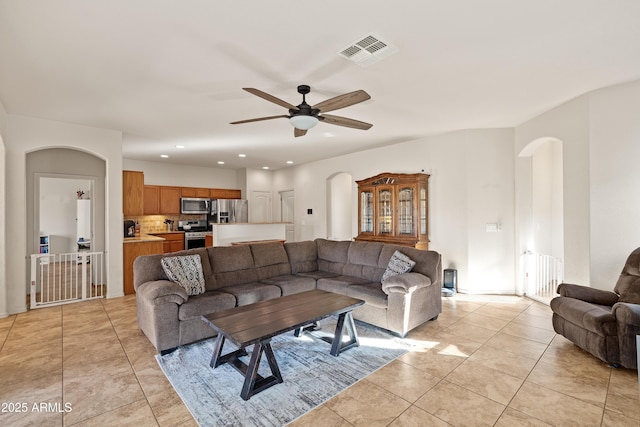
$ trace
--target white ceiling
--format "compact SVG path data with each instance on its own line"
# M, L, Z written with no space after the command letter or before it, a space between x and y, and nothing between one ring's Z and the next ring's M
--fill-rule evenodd
M271 1L153 0L0 0L0 101L9 113L123 131L123 158L229 168L258 167L282 168L288 159L297 164L440 133L466 128L513 127L576 96L595 89L640 78L640 0L410 0L395 1L329 0L314 2ZM374 124L368 132L321 123L302 138L293 138L293 127L284 119L230 126L231 121L286 113L285 109L241 90L252 86L296 105L302 100L296 89L298 83L311 85L310 104L361 88L369 93L373 99L332 113ZM399 48L399 52L366 69L337 56L340 50L370 31L378 34Z

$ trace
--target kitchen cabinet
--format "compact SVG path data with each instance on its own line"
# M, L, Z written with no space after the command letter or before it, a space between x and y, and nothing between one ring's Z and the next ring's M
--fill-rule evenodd
M213 246L213 235L211 234L207 234L205 237L205 247L209 247Z
M181 233L154 233L155 236L160 237L166 239L163 243L163 252L168 253L180 251L185 249L184 237L184 233L180 232Z
M210 189L206 188L181 187L181 197L207 198L210 198Z
M152 215L160 213L160 186L155 186L145 185L143 195L144 193L144 202L143 204L144 208L143 210L145 215Z
M146 255L159 254L163 253L163 248L164 240L156 237L150 237L143 239L138 239L134 238L129 241L125 241L123 245L123 267L124 271L123 278L123 290L125 295L131 294L135 294L133 275L133 261L139 256Z
M212 199L241 199L241 190L237 189L210 189L209 197Z
M367 179L356 181L358 185L358 234L355 240L360 241L377 241L415 247L419 249L428 249L428 174L401 174L383 173Z
M181 212L180 200L181 196L181 187L176 187L160 186L160 214L180 214Z
M181 187L176 187L162 186L144 185L144 215L165 214L180 214L180 207Z
M141 216L144 212L143 200L144 194L144 176L143 172L135 171L125 171L123 173L122 183L123 181L123 212L125 217L132 216Z

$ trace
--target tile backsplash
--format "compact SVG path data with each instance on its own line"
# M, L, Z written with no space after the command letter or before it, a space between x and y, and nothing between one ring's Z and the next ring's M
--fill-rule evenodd
M165 219L169 219L175 221L172 225L172 231L176 231L178 227L178 220L207 220L207 215L145 215L143 216L134 216L126 218L136 221L140 224L141 232L143 234L167 232L167 224L164 223Z

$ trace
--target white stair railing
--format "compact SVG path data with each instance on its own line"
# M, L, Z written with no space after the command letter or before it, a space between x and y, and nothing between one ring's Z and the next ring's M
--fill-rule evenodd
M564 266L563 259L549 255L533 253L529 251L524 254L526 262L525 267L526 295L531 298L547 303L557 295L557 286L564 280Z
M31 269L30 308L37 308L63 304L97 298L103 298L106 294L106 275L104 269L104 259L103 252L78 252L74 253L54 254L31 254Z

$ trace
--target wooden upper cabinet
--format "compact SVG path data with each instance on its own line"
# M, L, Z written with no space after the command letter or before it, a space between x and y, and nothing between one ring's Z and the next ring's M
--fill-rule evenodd
M356 181L358 185L358 235L355 240L362 241L378 241L416 247L420 249L428 249L428 174L398 174L384 173L364 180Z
M160 186L160 214L180 214L181 212L180 200L181 196L181 187L176 187Z
M123 210L124 216L141 216L144 212L143 200L144 176L143 172L135 171L123 171Z
M210 198L215 199L241 199L241 190L237 189L210 189Z
M156 186L144 185L144 214L147 215L160 214L160 187Z
M181 187L181 197L207 198L210 198L210 189L206 188Z

